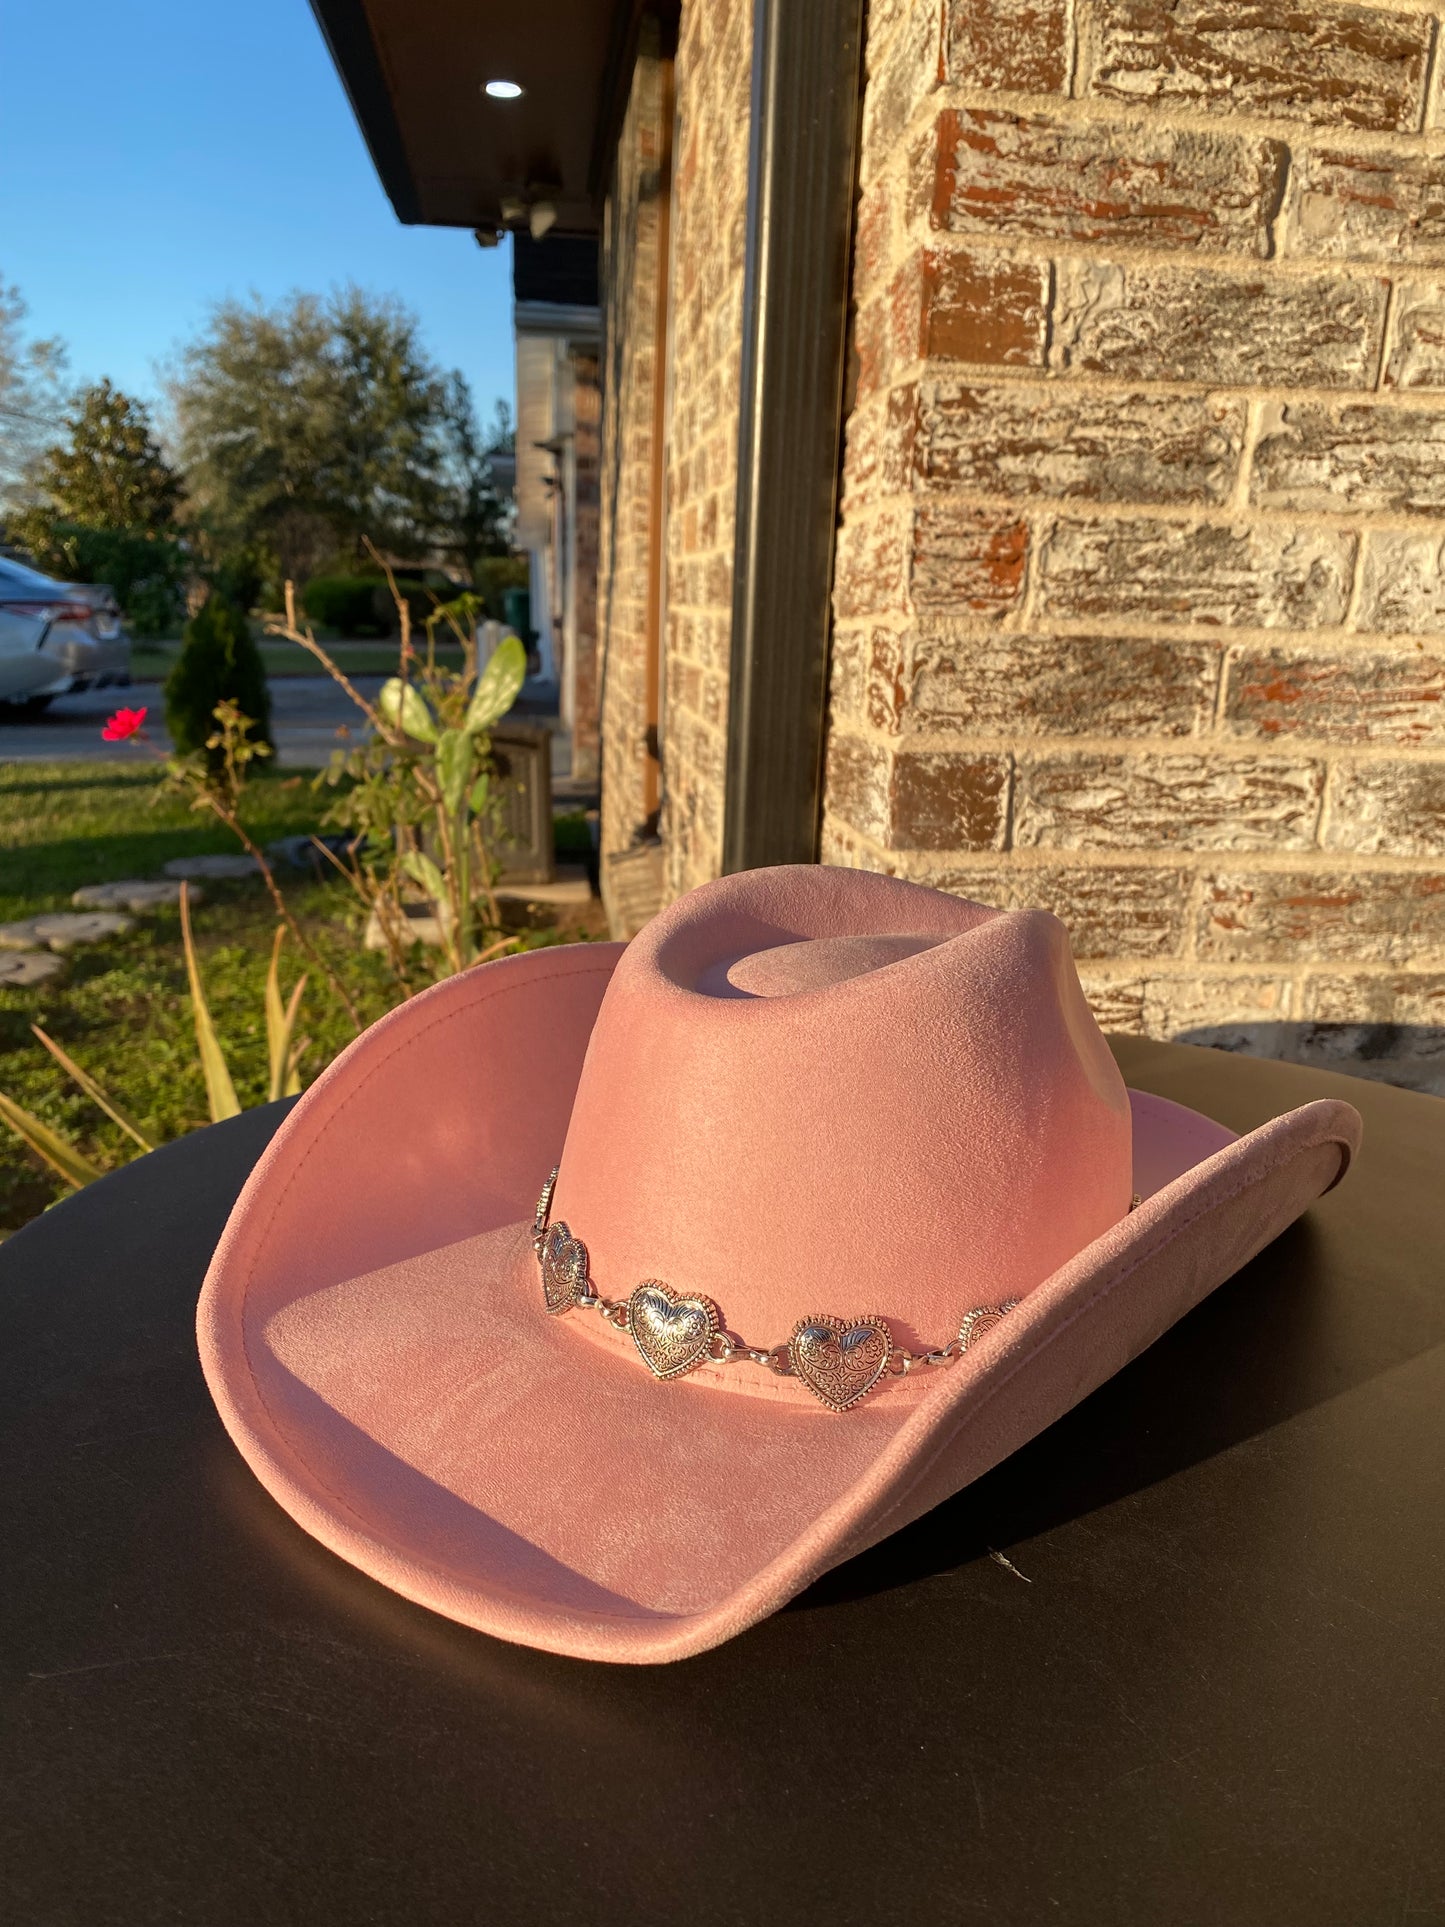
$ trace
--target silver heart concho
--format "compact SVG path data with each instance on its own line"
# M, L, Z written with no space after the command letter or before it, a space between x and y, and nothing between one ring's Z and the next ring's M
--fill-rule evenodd
M987 1332L995 1326L1022 1301L1012 1298L995 1305L978 1307L965 1314L960 1325L957 1342L960 1353L965 1352Z
M796 1325L788 1341L789 1360L794 1374L830 1409L841 1414L859 1402L878 1384L887 1370L894 1348L890 1328L880 1316L871 1315L847 1320L826 1315L807 1317Z
M720 1329L720 1315L712 1301L699 1295L678 1295L658 1280L646 1280L635 1289L627 1303L627 1328L642 1360L656 1379L665 1380L686 1374L709 1359L714 1337Z
M573 1237L564 1221L559 1220L547 1230L540 1249L541 1278L546 1312L555 1314L566 1310L587 1294L588 1286L588 1253L582 1241Z
M1017 1298L975 1308L964 1315L955 1339L939 1351L915 1354L895 1345L889 1324L876 1314L846 1320L821 1313L798 1321L786 1345L762 1353L723 1330L719 1308L702 1294L677 1294L659 1280L646 1280L623 1302L599 1297L590 1282L588 1250L563 1221L548 1223L557 1170L552 1170L538 1202L531 1240L538 1257L547 1314L563 1313L578 1304L596 1307L608 1322L628 1331L642 1360L658 1381L679 1377L708 1362L727 1363L741 1357L797 1377L818 1400L835 1412L844 1413L868 1395L898 1363L894 1374L904 1376L916 1365L942 1364L964 1353L1019 1304Z

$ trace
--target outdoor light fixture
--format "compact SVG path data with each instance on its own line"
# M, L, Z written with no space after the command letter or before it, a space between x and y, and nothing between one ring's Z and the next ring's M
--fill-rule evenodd
M506 79L492 79L485 83L484 91L487 96L500 100L513 100L521 97L524 91L523 87L517 82Z

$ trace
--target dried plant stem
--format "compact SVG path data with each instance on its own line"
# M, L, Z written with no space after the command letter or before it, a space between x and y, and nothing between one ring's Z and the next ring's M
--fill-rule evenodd
M349 869L324 842L313 836L312 845L326 857L376 915L377 924L387 948L389 961L406 997L414 994L408 960L398 940L389 907L382 904L383 890L374 888L369 892L360 868L353 857L353 866Z
M208 789L204 794L206 805L240 842L246 851L255 861L279 917L283 920L302 952L324 976L333 994L343 1006L358 1035L364 1027L359 1011L336 971L328 964L305 934L286 902L265 855L242 825L236 812Z
M269 622L265 625L266 633L291 641L306 649L338 684L383 739L390 743L396 740L394 733L376 708L365 699L346 675L315 639L309 626L302 628L297 622L294 583L288 580L284 586L286 617L284 624Z

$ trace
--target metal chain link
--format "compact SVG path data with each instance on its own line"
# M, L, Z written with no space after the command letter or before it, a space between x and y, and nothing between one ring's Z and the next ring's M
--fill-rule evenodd
M906 1378L912 1371L948 1365L965 1352L970 1342L969 1321L985 1313L991 1323L1017 1306L1018 1300L1008 1300L997 1306L979 1307L967 1314L959 1334L941 1347L917 1352L892 1342L886 1369L888 1376ZM782 1377L795 1376L787 1342L767 1349L751 1346L738 1335L724 1328L713 1333L707 1355L709 1362L725 1365L749 1362ZM596 1310L608 1325L624 1332L630 1328L630 1300L610 1300L596 1291L589 1277L573 1301L579 1308ZM535 1255L541 1260L550 1223L551 1201L559 1170L555 1166L549 1175L538 1202L530 1239ZM1130 1212L1139 1205L1138 1195L1131 1199Z

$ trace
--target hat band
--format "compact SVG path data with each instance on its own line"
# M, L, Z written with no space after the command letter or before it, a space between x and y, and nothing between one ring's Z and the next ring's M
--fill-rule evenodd
M781 1376L795 1377L832 1412L846 1412L891 1378L902 1379L916 1368L949 1365L1019 1304L1016 1298L966 1311L955 1336L940 1348L916 1353L896 1343L887 1320L873 1314L844 1318L821 1313L801 1318L785 1342L766 1349L751 1346L726 1328L717 1304L701 1293L679 1293L658 1279L643 1280L626 1299L612 1300L598 1293L591 1280L587 1248L563 1221L551 1222L551 1202L559 1170L551 1170L539 1198L532 1229L533 1250L538 1258L545 1311L552 1316L579 1307L597 1311L608 1324L628 1334L647 1369L659 1381L679 1378L705 1364L753 1364Z

